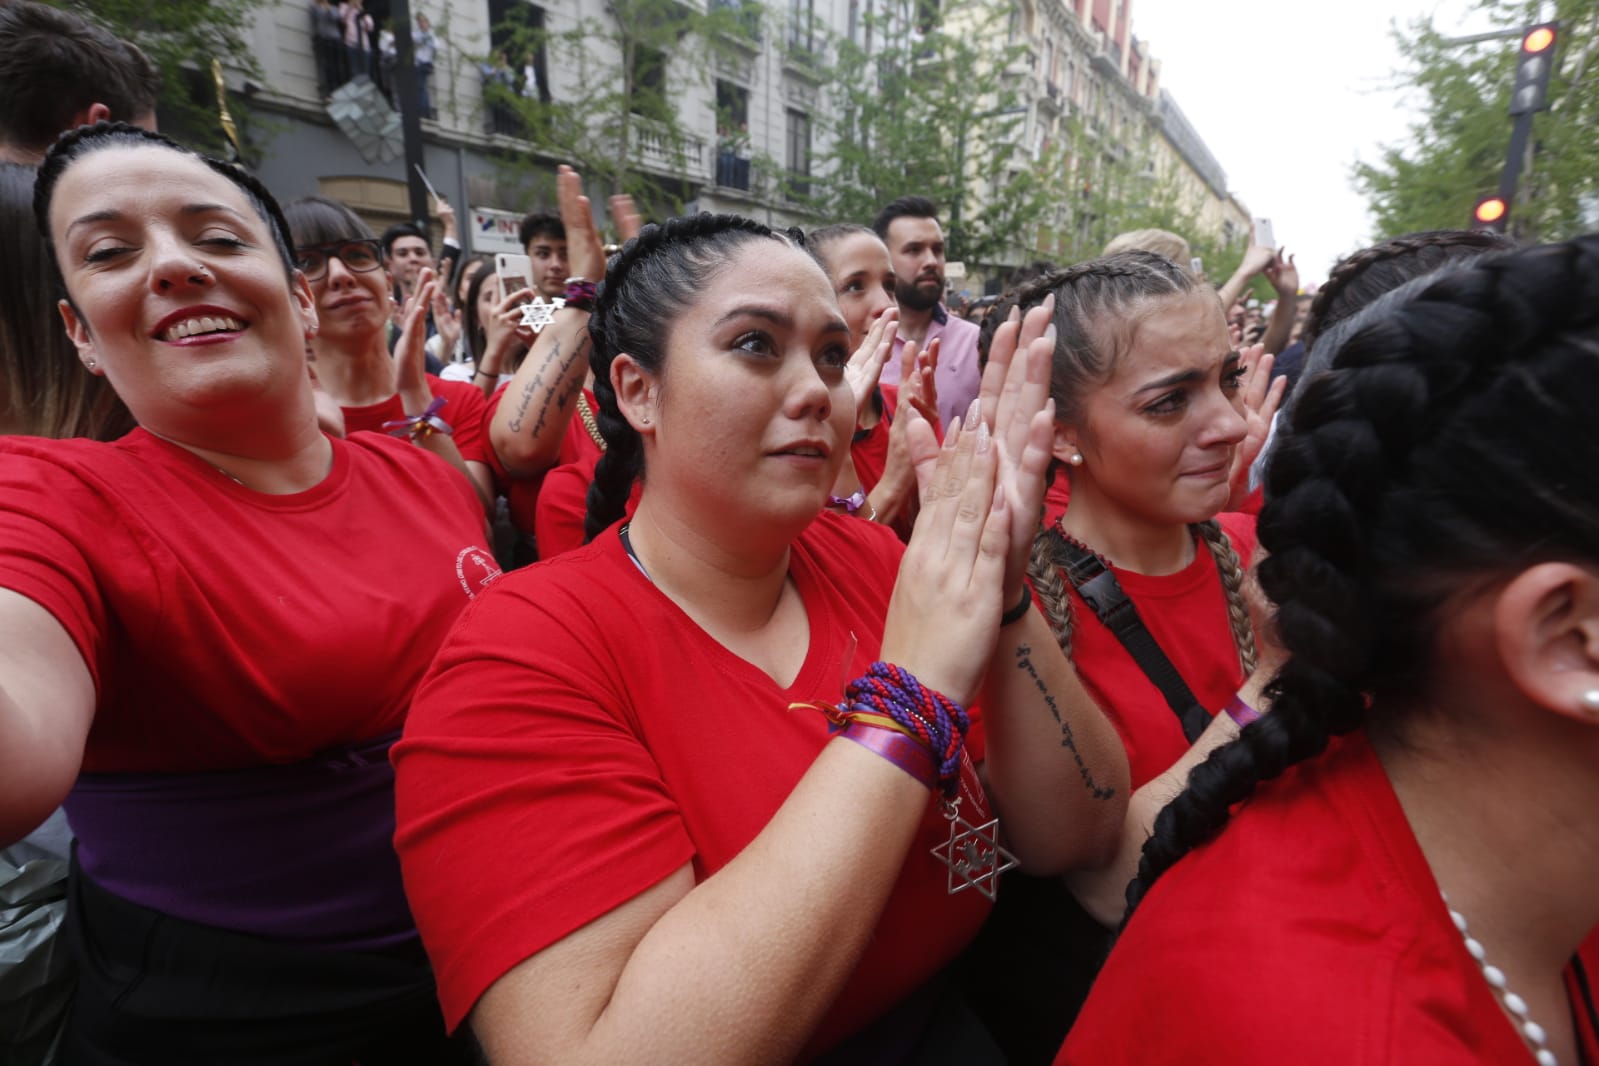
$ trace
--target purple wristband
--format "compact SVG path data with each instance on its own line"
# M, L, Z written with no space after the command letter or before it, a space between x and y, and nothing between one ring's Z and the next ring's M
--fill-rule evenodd
M1261 713L1244 701L1238 695L1234 695L1225 706L1224 711L1241 729L1262 717Z
M930 790L936 785L936 777L932 758L926 747L910 736L896 731L875 726L869 726L856 722L846 727L839 735L872 751L907 773Z

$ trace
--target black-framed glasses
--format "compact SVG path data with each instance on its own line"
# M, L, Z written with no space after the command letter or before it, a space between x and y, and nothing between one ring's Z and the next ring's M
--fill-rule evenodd
M329 259L337 257L351 272L362 273L371 271L382 265L381 243L374 239L352 239L296 248L296 264L310 281L319 280L326 275Z

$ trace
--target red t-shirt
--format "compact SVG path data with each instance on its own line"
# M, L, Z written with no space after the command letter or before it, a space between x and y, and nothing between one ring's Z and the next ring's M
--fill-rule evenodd
M1223 1066L1347 1066L1403 1064L1531 1064L1533 1058L1463 944L1392 787L1363 733L1334 741L1327 753L1264 785L1216 839L1185 857L1155 884L1113 950L1056 1062L1089 1066ZM1599 1044L1580 1007L1575 1013L1586 1062L1599 1062ZM1599 939L1591 935L1580 953L1590 973L1599 973Z
M857 476L863 490L869 493L881 479L887 460L890 433L897 405L897 386L879 386L878 392L881 398L878 422L868 430L857 430L851 445L851 455Z
M188 772L293 762L329 748L397 730L416 684L460 609L498 570L486 549L482 510L469 485L441 459L398 439L368 433L333 442L332 468L322 483L302 493L278 496L252 492L191 453L137 428L116 443L0 437L0 584L37 602L54 616L74 640L97 686L97 708L84 755L84 772Z
M1244 679L1229 619L1227 601L1212 553L1202 542L1197 544L1194 561L1178 573L1152 577L1113 567L1114 574L1153 637L1203 707L1215 714L1234 696ZM1177 717L1161 693L1131 655L1074 590L1068 590L1073 617L1072 658L1082 682L1118 730L1127 751L1134 790L1166 770L1190 747ZM1246 568L1255 547L1254 518L1226 513L1217 517Z
M765 827L829 738L820 712L787 709L793 702L841 699L844 684L875 660L902 547L890 532L873 524L824 512L793 545L789 570L810 621L810 642L803 668L786 690L712 639L640 573L625 553L614 526L583 547L507 577L464 614L421 687L402 740L396 745L398 849L414 915L433 963L447 1024L457 1027L487 988L519 962L638 895L688 862L701 881L729 862ZM948 826L933 802L868 951L812 1042L819 1048L857 1030L937 972L974 936L989 909L983 899L947 895L947 871L929 852L947 838ZM979 727L975 721L968 748L977 758ZM963 791L982 793L969 769Z
M491 464L489 441L484 416L486 402L480 389L469 382L449 381L428 373L427 380L435 397L444 397L446 402L437 415L453 428L452 438L464 460ZM406 417L400 397L396 394L381 403L359 407L342 407L347 435L359 431L385 433L383 423Z
M509 383L499 387L487 402L482 421L487 456L499 493L507 498L509 513L513 525L519 530L536 534L538 498L549 471L527 478L512 477L495 452L489 436L492 420L509 387ZM568 420L551 470L587 459L591 479L593 467L603 449L594 439L574 407L564 415ZM597 403L591 391L584 389L583 393L593 411L597 409ZM546 558L541 544L539 557Z

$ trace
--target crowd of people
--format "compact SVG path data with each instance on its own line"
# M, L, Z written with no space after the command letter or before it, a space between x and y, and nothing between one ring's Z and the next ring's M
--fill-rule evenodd
M399 106L393 77L398 60L398 44L393 27L387 19L380 23L367 11L363 0L309 0L308 11L319 94L325 99L354 78L367 78L376 84L391 106ZM412 61L418 93L420 115L425 118L435 117L431 96L431 79L438 51L438 38L426 14L417 13L411 33Z
M938 205L905 195L866 219L785 232L733 214L643 220L626 196L608 203L612 248L576 171L558 169L557 210L525 219L526 278L407 224L378 235L349 205L316 196L282 204L253 176L153 131L153 87L143 55L71 16L47 15L103 73L0 125L0 215L13 271L0 281L0 852L0 1059L65 1064L823 1063L827 1064L1599 1062L1599 1027L1587 967L1597 961L1599 651L1599 237L1525 248L1492 234L1435 231L1387 240L1346 258L1307 302L1290 255L1256 247L1222 287L1196 274L1179 234L1139 230L1079 264L1037 264L968 318L949 307ZM37 12L0 3L0 42ZM1245 287L1261 276L1278 297L1252 316Z

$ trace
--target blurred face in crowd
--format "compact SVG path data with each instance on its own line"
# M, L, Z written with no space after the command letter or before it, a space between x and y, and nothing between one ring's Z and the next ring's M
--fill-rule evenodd
M895 306L896 277L886 246L872 233L853 233L833 242L826 250L827 270L842 312L851 333L852 343L859 345L883 310Z
M297 392L305 388L304 335L318 321L304 277L286 272L269 227L240 188L192 156L154 145L103 147L72 161L61 175L50 206L50 230L70 302L59 303L68 334L91 371L104 374L140 422L158 433L184 435L187 421L228 402L258 402L264 394Z
M431 251L426 241L419 237L403 236L396 239L391 245L389 253L389 266L403 293L408 295L414 290L418 276L423 269L432 268L434 263Z
M547 234L534 235L526 247L533 275L532 282L537 293L548 299L565 296L566 277L570 276L567 252L567 241Z
M897 281L896 290L897 301L902 308L914 311L928 311L940 302L944 294L945 246L941 227L935 218L900 217L889 223L887 243Z
M480 260L472 260L462 267L458 280L453 304L457 309L464 305L472 282L478 273L486 265Z
M1159 299L1135 324L1130 347L1117 360L1108 379L1081 398L1081 424L1058 426L1056 456L1069 462L1073 452L1082 455L1082 463L1071 468L1073 501L1089 497L1115 508L1126 521L1160 529L1213 518L1227 503L1233 455L1245 432L1240 392L1243 373L1219 306L1207 292Z

